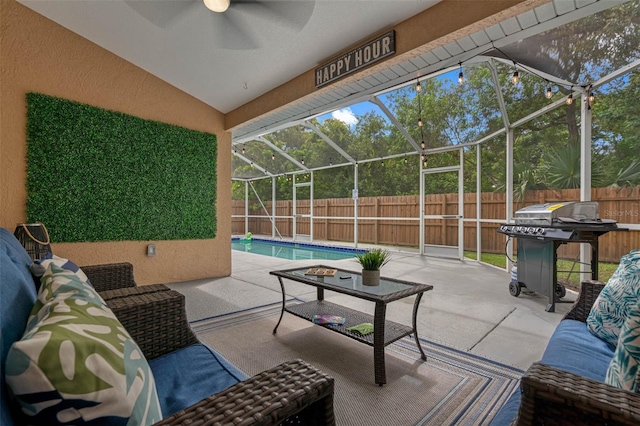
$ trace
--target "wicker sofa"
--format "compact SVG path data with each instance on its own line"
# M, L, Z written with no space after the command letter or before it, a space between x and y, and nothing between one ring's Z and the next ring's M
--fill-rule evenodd
M135 286L132 264L127 263L82 267L92 284L142 351L153 373L163 420L156 424L205 424L266 425L289 423L316 425L335 424L333 412L333 379L301 360L289 361L248 379L239 371L207 346L201 344L191 330L186 317L184 296L163 285ZM8 230L0 228L0 324L1 328L0 365L1 381L0 424L7 425L28 423L10 394L5 377L5 364L9 350L14 342L21 339L30 312L36 300L36 287L29 267L32 261L19 243Z
M491 426L513 425L640 425L640 395L605 384L604 379L615 349L591 333L586 326L586 320L597 297L606 284L596 281L584 281L577 300L570 311L559 324L551 338L540 362L534 363L522 378L520 387L501 408L492 421Z

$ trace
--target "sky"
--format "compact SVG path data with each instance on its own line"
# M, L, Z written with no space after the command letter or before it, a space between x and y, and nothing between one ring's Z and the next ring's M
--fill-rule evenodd
M358 122L358 116L362 116L369 112L376 111L379 115L384 116L377 106L370 102L362 102L332 112L332 113L318 117L319 121L321 122L329 118L332 118L341 121L350 126L355 126Z
M335 111L331 113L331 118L341 121L346 124L351 126L357 124L358 120L351 108L352 107L348 107Z

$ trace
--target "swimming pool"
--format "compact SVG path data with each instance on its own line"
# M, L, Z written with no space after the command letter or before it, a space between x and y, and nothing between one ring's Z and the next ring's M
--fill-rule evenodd
M235 250L268 256L291 260L307 260L311 259L320 260L338 260L354 258L356 254L361 254L366 250L349 248L324 246L307 243L299 243L271 240L256 239L246 240L244 239L232 238L232 249Z

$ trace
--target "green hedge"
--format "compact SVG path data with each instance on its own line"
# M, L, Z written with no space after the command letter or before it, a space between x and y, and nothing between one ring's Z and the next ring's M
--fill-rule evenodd
M217 142L215 135L148 120L71 101L29 92L27 100L27 218L29 222L39 221L46 224L53 242L198 239L211 238L216 236Z

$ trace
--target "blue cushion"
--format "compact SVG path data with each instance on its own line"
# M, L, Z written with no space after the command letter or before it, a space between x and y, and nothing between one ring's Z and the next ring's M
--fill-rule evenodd
M151 360L149 363L156 381L156 388L164 418L180 410L184 409L209 396L219 392L245 379L246 375L244 374L207 346L202 344L198 343Z
M29 267L33 262L24 248L11 232L3 228L0 228L0 241L6 248L6 252L11 262L18 266L19 272L29 284L33 287L35 283ZM35 293L35 287L34 289L34 295Z
M29 314L36 300L36 292L34 283L29 270L29 265L33 262L13 234L4 228L0 228L0 284L0 300L2 304L0 311L0 392L1 396L0 405L0 424L5 425L14 424L11 415L5 376L5 365L7 354L13 342L20 339L26 326Z
M521 392L519 386L510 397L503 405L500 410L492 420L489 426L506 426L510 425L517 415L519 408L521 397Z
M586 323L573 320L562 320L548 342L547 347L540 362L550 366L601 382L603 382L615 350L613 346L593 335L589 330ZM509 425L515 418L518 412L521 398L521 392L518 388L501 409L491 422L491 426Z
M608 368L616 348L590 333L584 321L564 320L559 324L551 338L540 362L544 364L594 380L603 382Z

